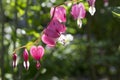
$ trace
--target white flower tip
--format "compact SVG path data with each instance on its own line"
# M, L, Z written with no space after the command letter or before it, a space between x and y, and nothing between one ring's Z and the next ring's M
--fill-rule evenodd
M89 12L91 15L92 16L95 14L96 10L94 6L90 6L89 8Z
M71 43L69 42L73 40L73 36L70 34L63 35L63 33L58 39L58 43L59 43L65 46Z
M79 17L77 20L77 24L79 27L80 29L82 26L82 21Z
M17 61L13 61L12 64L14 68L17 66Z
M25 62L24 60L23 65L24 66L26 70L28 70L30 65L29 61Z
M62 22L62 20L58 18L58 20L61 24Z
M62 35L58 38L58 42L62 44L63 46L65 43L65 39L66 41L65 35Z
M67 34L66 36L67 40L72 41L73 41L73 36L71 34Z

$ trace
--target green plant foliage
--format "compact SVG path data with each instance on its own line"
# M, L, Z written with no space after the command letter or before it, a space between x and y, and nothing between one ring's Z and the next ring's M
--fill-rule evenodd
M113 8L112 12L114 16L120 19L120 7L117 7Z
M120 80L119 73L120 75L120 8L119 6L120 0L109 0L109 6L105 7L104 6L103 0L96 0L96 5L95 3L96 11L95 16L91 16L88 11L89 6L86 0L77 0L83 2L85 5L85 9L87 10L86 14L86 18L82 20L83 24L82 29L78 28L76 21L72 18L71 13L70 15L71 6L67 4L61 6L64 6L67 12L67 21L65 24L67 28L67 30L65 34L70 34L75 38L67 45L60 45L58 42L57 45L53 48L49 48L41 41L40 40L39 44L44 46L45 50L45 54L43 58L40 61L41 65L40 70L36 70L36 61L34 61L30 55L29 59L30 63L30 67L29 70L25 70L23 66L23 48L16 52L18 55L18 63L17 68L13 69L12 64L12 55L15 48L25 45L27 45L28 52L30 53L29 50L31 46L37 38L39 38L44 28L46 28L49 23L51 18L50 15L50 8L70 0L1 0L0 1L2 1L2 8L0 4L0 61L0 80L1 80L2 75L1 74L4 73L4 80ZM1 54L4 54L4 63L2 59L2 58ZM2 15L1 13L5 14L3 15L4 19L2 19ZM4 22L4 29L2 28L3 24ZM5 67L2 67L2 63L3 65ZM3 32L4 36L2 34ZM1 70L4 69L4 71Z

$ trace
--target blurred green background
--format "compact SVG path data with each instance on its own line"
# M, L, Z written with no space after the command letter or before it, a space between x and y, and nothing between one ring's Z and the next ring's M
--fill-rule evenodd
M36 62L32 58L30 55L29 59L30 63L30 67L28 71L25 70L23 66L23 59L22 57L23 49L21 49L17 52L18 56L18 63L17 68L13 69L12 64L12 56L14 49L23 45L31 43L37 39L42 31L50 21L50 9L52 6L60 4L66 1L67 0L0 0L0 80L120 80L120 0L109 0L109 6L105 7L104 5L104 1L102 0L96 0L96 12L94 16L91 16L88 11L87 11L86 16L87 17L81 21L83 21L83 25L81 29L77 26L76 22L72 17L70 14L71 5L65 5L64 7L66 8L67 14L67 21L66 23L67 29L66 33L73 35L74 39L71 43L65 46L57 44L55 48L50 49L44 44L40 41L39 44L44 46L45 48L45 54L43 58L40 62L41 62L41 66L40 70L37 70L35 66ZM85 4L86 10L88 10L88 3L84 0L79 0L81 1Z

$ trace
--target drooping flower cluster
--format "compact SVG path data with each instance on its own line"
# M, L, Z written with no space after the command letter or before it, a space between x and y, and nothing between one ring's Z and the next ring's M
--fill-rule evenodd
M63 32L64 34L66 30L66 26L62 23L65 22L66 22L66 11L64 7L58 6L59 7L55 7L51 8L51 9L50 13L52 18L49 24L46 29L44 29L42 37L42 41L46 44L48 45L46 46L54 47L56 44L57 40Z
M44 53L44 48L41 46L32 46L30 50L30 53L34 60L35 58L36 62L36 68L39 69L40 68L40 64L39 60L43 57ZM30 65L29 60L29 54L27 50L28 49L24 49L23 54L23 60L24 58L23 66L24 66L26 70L28 70ZM14 53L12 59L13 57L13 67L15 68L17 65L17 61L16 63L17 59L17 55L18 54Z
M80 28L81 28L82 24L82 23L81 19L85 18L86 12L85 8L83 4L84 3L78 3L80 4L75 4L72 6L71 13L75 20L77 20L77 23Z
M69 44L69 42L73 40L73 36L69 34L68 35L64 35L65 31L66 33L66 28L65 24L66 20L66 9L64 7L60 6L55 6L57 7L52 7L50 11L51 20L47 26L43 31L42 37L41 38L43 42L44 43L48 46L50 47L54 47L55 46L57 42L62 44L65 45ZM79 3L77 4L78 3L74 4L73 5L71 9L71 15L73 16L74 20L77 20L77 23L80 28L81 28L82 24L82 19L84 19L86 15L86 11L83 3ZM40 62L40 58L41 60L44 54L44 48L41 46L32 46L30 49L30 54L32 57L32 58L36 60L36 68L39 69L41 65ZM23 64L26 70L28 70L30 65L29 58L29 51L28 53L27 49L24 49L23 53L23 57L24 61ZM87 0L90 7L89 6L89 11L92 16L93 16L96 11L95 6L95 1L97 0ZM16 67L17 65L17 54L15 53L14 52L12 57L13 59L13 64L12 62L13 67ZM103 0L106 2L109 0ZM16 51L17 50L13 51L16 52Z

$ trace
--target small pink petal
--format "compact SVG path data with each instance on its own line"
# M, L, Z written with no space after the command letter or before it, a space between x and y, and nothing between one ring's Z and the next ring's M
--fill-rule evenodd
M44 48L41 46L35 47L37 46L32 46L30 50L30 53L32 57L36 60L39 60L43 57L44 53Z
M23 55L24 61L28 61L28 57L29 55L27 49L24 49Z
M48 37L47 35L43 34L42 37L42 41L49 46L55 46L56 42L54 38Z
M13 60L12 64L14 68L17 66L17 60L16 62L17 58L17 54L15 52L12 57L13 59Z
M63 33L67 30L66 29L65 25L61 23L57 20L52 20L47 28L47 29L51 29L58 32L59 33Z
M54 17L53 19L56 19L61 22L66 22L66 11L64 7L59 6L59 7L54 8L53 6L51 9L50 14L52 17L54 12ZM54 11L54 9L55 10L55 14Z
M89 6L94 6L96 1L97 0L88 0Z
M51 28L48 28L44 30L44 34L50 37L54 38L58 38L60 35L60 33L55 30Z
M86 11L83 3L79 3L78 5L80 13L79 11L79 18L83 19L85 16L86 15Z
M36 67L39 71L41 65L39 61L37 61L36 66Z
M15 60L16 62L17 56L17 54L15 52L12 57L14 62Z
M79 14L79 9L77 4L75 4L72 6L71 13L75 20L78 18Z

